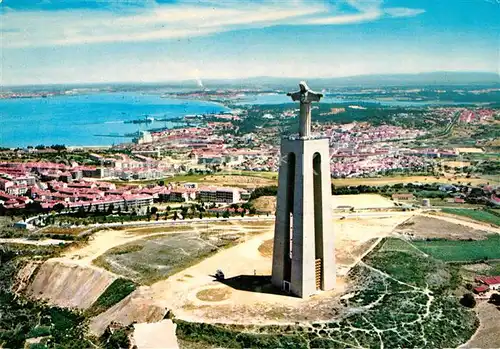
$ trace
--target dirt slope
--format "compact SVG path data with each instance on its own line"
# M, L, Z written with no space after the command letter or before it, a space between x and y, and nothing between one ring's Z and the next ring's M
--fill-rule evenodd
M167 311L164 307L156 305L153 300L153 296L149 291L150 287L144 286L139 288L121 301L106 311L91 319L89 329L94 334L100 336L111 322L116 322L126 326L132 324L132 322L143 323L147 323L156 322L162 320Z
M27 263L18 271L11 290L15 293L19 293L24 291L29 285L31 279L36 272L38 268L43 262L37 262L33 261Z
M85 309L91 306L97 299L116 278L114 275L105 271L92 268L84 267L74 264L63 263L53 260L49 260L42 264L33 280L26 289L27 294L36 298L47 300L49 303L64 307Z
M159 322L147 324L143 323L134 325L133 339L138 349L178 349L179 347L175 333L176 325L170 320L163 320Z

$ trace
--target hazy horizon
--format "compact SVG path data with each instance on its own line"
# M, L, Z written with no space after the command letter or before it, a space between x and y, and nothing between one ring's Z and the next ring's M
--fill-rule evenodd
M328 78L380 74L413 74L445 71L460 72L489 72L498 74L500 70L499 43L498 39L500 6L495 0L442 1L422 0L418 2L407 0L295 0L291 1L269 0L246 2L200 0L5 0L0 3L2 24L0 42L2 49L2 85L117 83L126 82L159 82L214 79L241 79L253 77L293 77Z
M14 87L18 88L27 87L60 86L86 86L145 85L191 85L203 88L207 87L206 83L210 84L225 83L235 83L240 82L254 84L262 83L267 84L271 79L273 83L278 83L297 82L301 80L322 81L337 81L341 84L349 83L353 84L366 82L367 80L372 84L383 86L390 86L391 81L399 85L403 85L407 84L412 85L418 84L441 85L456 85L461 83L477 85L482 84L493 85L500 84L500 74L495 72L441 71L432 71L434 72L387 74L367 74L333 77L327 76L313 77L311 78L299 76L257 76L226 78L190 79L147 81L89 81L77 82L13 84L3 85L5 87ZM443 78L447 75L455 78L461 78L466 79L463 81L431 80L431 76ZM419 77L428 79L423 81L411 80ZM496 76L495 81L488 79ZM370 79L380 79L380 81L372 80ZM476 77L479 81L471 77ZM404 78L410 79L408 82Z

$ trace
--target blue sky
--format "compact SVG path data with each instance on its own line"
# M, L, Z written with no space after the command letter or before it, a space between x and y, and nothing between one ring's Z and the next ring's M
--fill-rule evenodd
M5 85L22 84L133 81L160 81L215 78L233 78L258 76L309 77L329 77L391 73L414 73L434 71L477 71L500 72L500 0L292 0L225 1L203 0L1 0L1 82Z

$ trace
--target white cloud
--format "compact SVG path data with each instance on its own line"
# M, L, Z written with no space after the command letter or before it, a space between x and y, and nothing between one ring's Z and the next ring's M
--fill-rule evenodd
M426 11L422 9L418 9L404 8L395 7L393 8L387 8L383 11L387 14L393 17L413 17L421 14L425 12Z
M243 28L259 28L285 24L338 25L371 21L382 18L385 14L395 17L405 17L419 14L423 10L402 8L393 8L383 9L382 0L338 0L352 7L351 13L343 13L338 11L335 6L328 6L319 1L305 0L282 1L278 0L263 0L257 3L252 3L231 1L225 3L209 1L196 1L185 0L174 4L160 5L148 0L149 5L140 10L128 11L69 10L49 11L15 11L6 9L0 18L2 33L2 44L4 48L13 47L27 47L118 42L136 42L201 36Z
M304 21L302 24L327 25L334 25L349 24L366 22L378 19L380 18L382 13L378 10L373 10L375 11L364 12L356 14L319 17Z

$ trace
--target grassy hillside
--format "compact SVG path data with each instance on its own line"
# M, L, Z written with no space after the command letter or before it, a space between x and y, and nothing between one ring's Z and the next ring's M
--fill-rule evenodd
M445 240L413 241L412 243L414 246L435 258L448 262L468 262L492 259L500 259L500 235L490 235L487 239L481 240Z
M443 208L442 211L446 213L457 215L473 219L479 221L495 225L500 227L500 216L490 212L482 210L478 210L447 208Z

